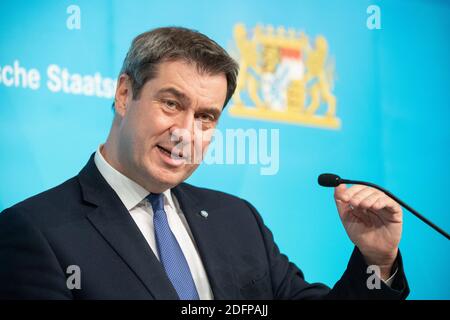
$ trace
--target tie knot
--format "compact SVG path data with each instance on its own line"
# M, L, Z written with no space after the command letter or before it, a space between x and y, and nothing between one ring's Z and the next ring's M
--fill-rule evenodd
M164 211L164 195L161 193L158 194L152 193L146 197L147 199L150 203L153 209L153 211Z

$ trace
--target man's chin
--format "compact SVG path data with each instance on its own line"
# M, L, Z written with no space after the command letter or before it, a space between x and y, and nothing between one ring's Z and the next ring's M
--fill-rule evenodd
M172 188L183 182L187 177L187 176L179 173L175 173L173 172L169 169L161 169L163 170L158 170L158 172L152 175L153 180L157 185L151 187L161 190L159 192L159 193L171 188Z

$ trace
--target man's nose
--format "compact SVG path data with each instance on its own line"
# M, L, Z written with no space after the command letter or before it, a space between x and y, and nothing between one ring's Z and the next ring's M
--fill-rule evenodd
M193 115L187 113L179 116L176 120L170 131L172 141L178 142L189 143L195 138L193 136L195 128L195 119Z

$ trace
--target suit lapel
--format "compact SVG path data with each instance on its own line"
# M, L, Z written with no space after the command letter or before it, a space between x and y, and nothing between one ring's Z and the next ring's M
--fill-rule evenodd
M169 280L162 265L156 257L129 213L117 195L100 174L95 164L93 154L88 163L79 174L78 177L82 190L84 200L97 206L86 216L95 228L136 275L155 299L178 299L178 295Z
M221 221L219 217L216 213L218 208L213 205L211 199L208 203L199 199L191 192L187 189L185 184L181 184L172 189L188 222L209 280L214 295L214 299L232 299L238 296L237 288L233 281L234 277L232 267L230 263L230 253L227 245L225 232L221 226ZM202 209L208 211L208 217L204 218L200 213Z

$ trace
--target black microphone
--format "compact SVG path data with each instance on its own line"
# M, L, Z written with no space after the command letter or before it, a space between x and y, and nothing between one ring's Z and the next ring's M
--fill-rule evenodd
M442 229L420 214L415 210L404 202L402 201L387 190L379 186L372 183L361 181L342 179L337 175L328 173L319 175L318 180L319 185L326 187L336 187L343 183L352 184L356 184L369 186L377 189L383 192L388 196L394 200L413 214L418 218L438 232L445 237L450 240L450 235Z

